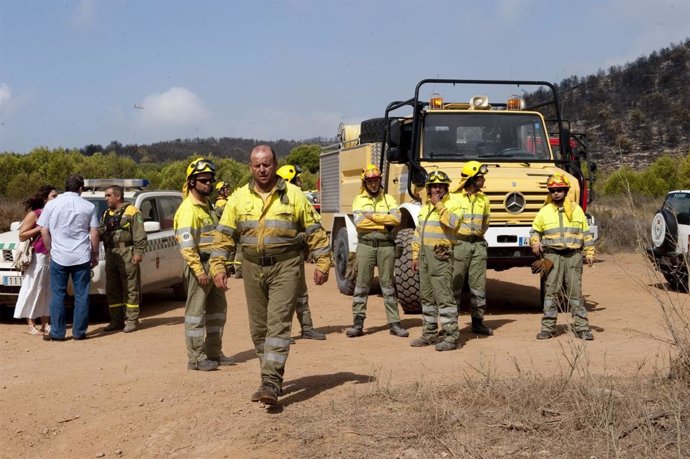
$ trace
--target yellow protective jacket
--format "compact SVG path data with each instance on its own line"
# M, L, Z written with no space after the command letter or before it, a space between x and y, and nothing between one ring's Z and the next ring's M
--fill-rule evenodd
M190 193L183 201L176 213L174 219L174 230L183 258L192 271L197 275L206 273L202 262L202 253L204 258L210 257L217 220L208 200L199 201ZM216 274L211 266L211 276Z
M146 250L147 244L147 236L144 228L142 215L139 209L129 203L124 203L120 208L115 210L107 209L101 217L99 228L99 232L106 249L112 249L133 246L133 255L138 255L143 256Z
M443 199L434 206L427 200L426 204L421 208L418 217L418 225L415 231L412 243L412 259L418 259L421 245L432 247L439 245L443 245L448 246L451 250L457 239L457 232L462 218L460 201L451 194L446 194Z
M459 201L461 209L460 212L462 216L458 231L458 235L463 236L478 236L483 237L489 225L490 219L490 203L488 198L483 192L479 191L472 195L468 194L466 190L461 190L450 194Z
M227 203L227 199L223 197L218 197L215 202L214 209L216 215L219 219L222 215L224 208Z
M306 244L310 257L316 260L317 268L322 272L328 272L333 261L327 235L320 222L320 217L299 188L286 182L281 178L265 200L256 192L253 178L247 185L237 189L229 198L215 234L215 246L212 252L211 265L218 272L225 269L225 263L229 253L234 252L237 241L241 244L243 249L264 255L274 255L292 250L302 252Z
M372 197L368 192L364 191L354 197L352 208L353 208L354 221L357 231L360 236L375 232L389 233L394 227L400 224L401 219L401 215L397 201L391 196L380 191L377 195ZM372 212L372 218L367 218L364 214Z
M569 218L564 209L551 203L542 207L533 221L530 233L530 244L540 242L544 248L550 248L555 250L574 249L582 249L587 258L593 258L595 254L592 235L583 210L578 204L572 202L572 218Z

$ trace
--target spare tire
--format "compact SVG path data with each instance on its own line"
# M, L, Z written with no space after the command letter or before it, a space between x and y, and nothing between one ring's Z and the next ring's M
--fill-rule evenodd
M366 120L361 123L361 127L359 139L360 139L360 143L373 143L382 142L384 138L386 126L385 118L375 118Z
M674 252L677 246L678 228L677 220L675 214L669 208L661 208L655 215L652 221L651 228L651 237L652 245L657 253L663 253Z

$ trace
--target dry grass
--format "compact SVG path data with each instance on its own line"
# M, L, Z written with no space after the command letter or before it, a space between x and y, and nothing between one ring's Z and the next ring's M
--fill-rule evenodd
M632 252L642 248L643 251L650 232L651 220L661 204L664 198L653 198L629 195L624 197L600 197L587 209L595 216L599 231L599 240L597 244L597 249L604 253Z

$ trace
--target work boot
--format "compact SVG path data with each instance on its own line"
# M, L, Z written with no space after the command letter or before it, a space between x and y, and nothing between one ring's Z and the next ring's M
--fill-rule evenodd
M400 322L389 323L390 330L390 334L400 337L407 337L409 336L409 332L405 329L402 327Z
M594 338L592 333L588 330L584 330L582 331L578 331L577 330L576 335L579 339L586 340L593 340Z
M261 389L258 391L259 399L258 401L267 405L276 405L278 401L278 389L273 385L269 383L263 383Z
M126 323L123 332L126 333L130 333L136 330L137 328L139 312L139 307L135 308L127 308L126 313Z
M424 338L425 337L414 338L410 343L410 347L422 347L431 345L433 342Z
M252 394L250 398L251 402L258 402L260 399L262 392L262 390L263 386L259 386L257 390L253 393Z
M472 322L471 329L473 333L482 335L489 336L493 335L493 330L484 324L483 319L477 318L472 318Z
M543 331L541 331L537 336L536 334L536 339L540 340L544 340L553 338L553 334L549 332Z
M215 362L220 366L228 366L233 365L236 363L234 358L221 354L220 356L216 357L210 357L207 359Z
M447 351L454 350L458 348L458 345L452 342L447 341L438 342L435 346L436 351Z
M356 337L363 336L363 330L364 316L360 315L356 315L354 318L354 322L351 328L346 329L346 337Z
M110 322L103 330L107 332L121 330L125 327L124 322L124 307L122 306L115 307L109 308Z
M210 371L218 369L219 363L215 361L206 359L200 361L194 362L188 362L188 367L187 365L188 370Z
M312 328L308 329L302 330L301 337L304 339L322 340L326 340L326 335L320 332L319 332Z

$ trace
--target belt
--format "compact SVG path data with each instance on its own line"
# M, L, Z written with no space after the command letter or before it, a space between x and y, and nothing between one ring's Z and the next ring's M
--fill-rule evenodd
M381 247L391 247L395 246L395 242L390 240L374 240L358 239L358 243L361 244L376 248Z
M546 247L544 250L545 253L549 253L554 254L566 256L567 255L571 255L575 253L579 253L581 249L555 249Z
M458 235L457 238L458 241L468 242L473 243L477 242L481 242L485 241L483 236L473 235Z
M295 250L290 251L273 255L267 255L263 256L251 255L243 251L243 258L247 261L259 265L263 267L269 267L274 265L279 262L288 260L292 259L301 255L301 251Z

